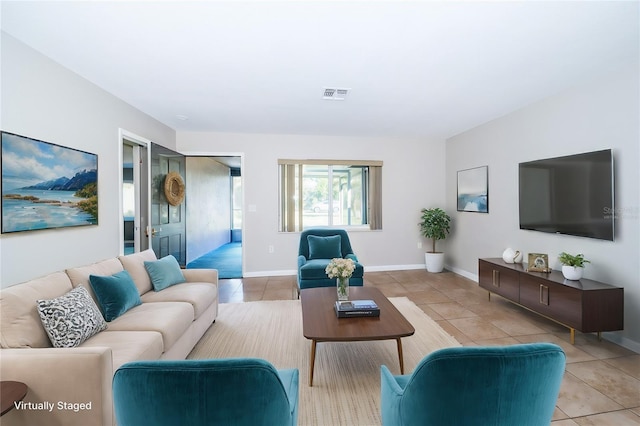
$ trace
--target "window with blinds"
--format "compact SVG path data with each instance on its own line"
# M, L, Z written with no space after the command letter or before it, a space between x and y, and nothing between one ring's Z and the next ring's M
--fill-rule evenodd
M279 231L284 232L297 232L309 227L356 227L374 230L382 229L381 204L381 183L382 161L308 160L279 160Z

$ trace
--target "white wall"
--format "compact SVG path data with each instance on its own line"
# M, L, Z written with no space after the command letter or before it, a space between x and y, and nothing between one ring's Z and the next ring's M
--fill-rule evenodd
M230 175L230 168L210 158L200 157L186 157L186 191L187 263L204 254L230 241L231 204Z
M5 33L1 33L1 105L0 125L3 130L97 154L99 163L98 170L99 225L95 226L5 234L0 235L0 285L4 287L55 271L69 267L82 265L118 255L119 248L118 175L122 172L118 157L120 149L119 127L171 148L175 148L175 131L167 127L23 44ZM118 69L114 63L114 73Z
M430 141L415 139L333 137L294 135L236 134L179 132L177 136L177 150L185 154L228 153L244 154L243 175L244 207L243 232L243 244L245 276L295 273L299 233L278 233L278 158L383 160L383 229L379 231L351 231L350 238L355 252L368 270L418 267L424 263L424 249L417 249L417 242L422 241L417 224L422 207L436 206L445 207L444 162L445 149L443 140ZM274 253L267 252L270 245L274 246Z
M453 214L453 232L448 241L448 264L455 270L471 277L477 276L477 259L481 257L499 257L507 246L526 253L533 252L548 253L554 269L561 267L556 257L560 252L583 253L592 263L585 269L585 277L625 287L625 331L620 333L610 333L607 337L640 348L640 285L639 168L640 115L639 98L640 91L638 68L636 66L546 99L491 122L449 139L446 147L447 205ZM615 173L615 203L619 214L615 242L521 230L518 221L518 162L604 149L613 148ZM483 165L489 165L489 214L456 212L456 171Z

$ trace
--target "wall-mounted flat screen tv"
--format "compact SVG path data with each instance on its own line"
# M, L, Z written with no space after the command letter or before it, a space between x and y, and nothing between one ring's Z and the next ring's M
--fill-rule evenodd
M612 151L609 149L592 152L520 163L519 168L519 221L521 229L579 236L614 241L614 180Z

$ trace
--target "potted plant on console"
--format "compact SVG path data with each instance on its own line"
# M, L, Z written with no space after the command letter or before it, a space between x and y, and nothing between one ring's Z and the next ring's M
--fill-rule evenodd
M565 278L569 280L579 280L582 276L584 267L586 263L590 263L590 261L585 259L583 254L572 255L565 252L559 254L559 259L562 265L562 272Z
M421 235L432 240L432 250L425 253L425 260L427 272L442 272L444 265L444 253L440 252L436 252L436 241L445 239L450 229L450 218L445 211L439 208L433 208L429 209L423 208L422 211L421 222L419 223Z

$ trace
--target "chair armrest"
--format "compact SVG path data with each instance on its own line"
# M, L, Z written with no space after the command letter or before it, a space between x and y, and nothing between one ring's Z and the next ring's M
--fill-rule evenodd
M345 255L346 260L347 259L352 259L356 264L358 261L358 259L356 255L352 253Z
M83 348L38 348L0 349L0 369L2 373L2 380L11 380L25 383L29 387L24 401L34 403L48 402L53 404L53 408L50 412L46 410L13 409L3 417L2 424L12 425L14 424L87 425L91 424L114 425L112 393L113 362L111 349L106 347L87 347ZM72 404L83 404L84 406L77 405L75 410Z
M218 284L218 270L214 269L183 269L182 272L187 282L206 282L214 284Z
M298 264L298 268L299 268L305 264L306 264L307 260L305 256L301 255L299 255L297 259Z
M400 423L400 404L404 393L404 389L399 384L395 377L391 373L389 369L385 365L381 365L381 409L382 425L395 425Z
M290 412L292 420L292 425L297 424L298 413L299 387L299 369L287 369L285 370L278 370L278 374L282 382L289 401Z

